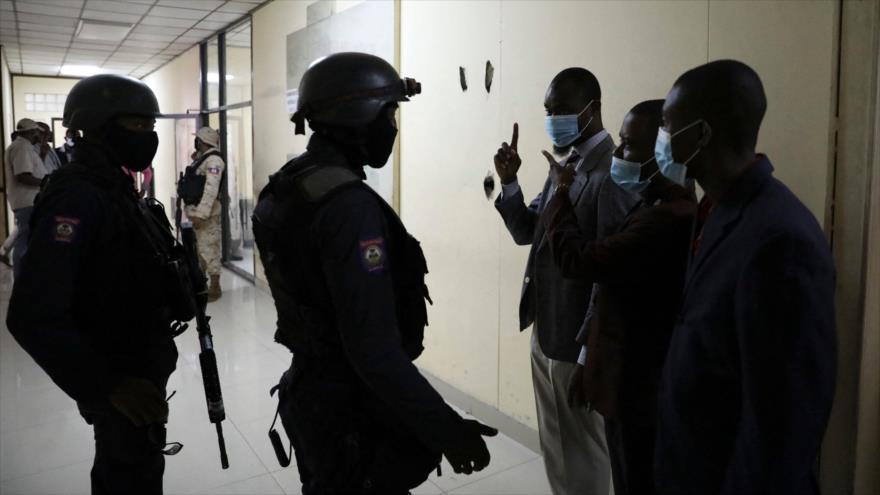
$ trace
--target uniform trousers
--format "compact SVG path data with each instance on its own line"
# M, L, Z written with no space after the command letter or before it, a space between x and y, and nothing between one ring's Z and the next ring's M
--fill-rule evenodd
M161 495L163 491L163 478L165 463L164 455L162 451L165 445L165 425L153 425L146 427L137 427L126 417L115 411L107 413L85 415L88 421L93 425L95 441L95 455L91 475L91 485L92 495Z
M200 263L208 276L220 276L222 267L221 220L219 209L216 213L205 219L199 228L194 228L197 240Z

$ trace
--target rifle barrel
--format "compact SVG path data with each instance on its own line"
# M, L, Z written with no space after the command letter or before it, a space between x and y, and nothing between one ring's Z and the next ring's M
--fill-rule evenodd
M229 464L222 427L221 422L215 422L217 433L219 446L221 462L222 469L229 469Z

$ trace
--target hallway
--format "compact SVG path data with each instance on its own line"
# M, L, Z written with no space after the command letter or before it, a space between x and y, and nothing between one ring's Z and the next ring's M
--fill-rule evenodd
M168 393L177 392L170 402L168 441L179 441L186 447L175 457L166 457L165 494L239 494L244 495L301 494L301 487L295 466L280 468L266 435L278 402L267 393L289 364L289 351L272 341L276 313L269 295L228 272L223 277L224 297L209 306L228 421L223 422L231 468L220 470L215 433L207 418L198 360L199 347L192 328L178 338L179 364L168 385ZM0 267L0 304L3 329L0 333L0 494L86 494L89 489L89 472L94 449L90 428L80 417L74 402L66 396L16 343L4 325L11 288L11 271ZM422 495L455 494L550 494L540 456L502 434L488 441L493 463L483 472L470 476L457 476L444 461L442 477L433 476L413 493Z

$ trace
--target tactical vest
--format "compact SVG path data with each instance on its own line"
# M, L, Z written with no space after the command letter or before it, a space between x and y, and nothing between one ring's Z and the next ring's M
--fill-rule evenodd
M113 177L113 171L97 169L76 161L50 175L41 183L41 191L35 201L35 206L39 203L40 199L50 188L63 188L74 181L86 181L105 191L116 205L116 211L124 217L127 224L132 228L144 247L149 252L155 268L161 276L163 292L162 297L165 303L162 313L169 323L176 322L183 323L194 319L196 311L194 294L190 280L191 276L200 277L202 273L192 274L185 258L183 248L172 235L171 227L162 204L154 199L139 200L135 197L133 185L125 182L127 177Z
M197 170L206 159L211 156L222 156L218 151L211 151L201 156L190 165L186 167L185 171L181 173L177 186L177 194L183 201L186 205L194 206L200 203L203 195L206 182L206 175L197 174Z
M326 355L327 349L322 348L321 332L337 332L332 312L322 308L315 291L309 286L324 284L308 267L315 266L320 254L310 246L309 229L317 211L339 194L351 188L360 188L375 196L382 207L389 226L389 246L393 259L391 271L398 325L404 350L412 361L418 358L423 350L424 327L428 325L426 301L432 303L424 278L428 272L425 257L418 241L409 234L392 208L351 170L341 165L316 165L319 161L308 152L289 163L270 178L270 182L261 193L253 217L254 235L278 314L275 340L289 348L296 355L304 354L316 357ZM282 246L284 235L291 239L291 233L301 233L294 246Z

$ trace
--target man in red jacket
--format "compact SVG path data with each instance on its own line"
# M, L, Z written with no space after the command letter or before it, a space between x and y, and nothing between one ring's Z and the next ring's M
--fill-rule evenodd
M663 100L651 100L637 104L625 118L620 133L620 143L614 151L610 177L624 190L641 196L641 200L631 209L618 232L598 240L587 239L578 227L568 194L555 194L543 215L554 260L564 276L595 283L591 322L577 338L582 345L580 364L573 372L570 387L570 403L577 407L587 403L604 416L615 491L618 495L654 493L652 470L656 421L657 385L681 298L691 230L696 204L692 192L661 175L654 159L655 140L661 123ZM553 174L558 176L559 192L566 191L574 179L573 169L559 166L549 155Z

